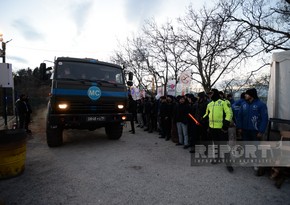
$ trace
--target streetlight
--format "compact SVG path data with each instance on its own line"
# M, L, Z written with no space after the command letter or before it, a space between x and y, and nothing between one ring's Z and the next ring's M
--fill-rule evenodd
M5 127L7 129L7 102L6 87L1 88L3 89L3 111ZM3 63L6 63L6 57L5 59L6 53L6 44L12 40L11 38L9 41L4 42L3 39L3 35L4 34L0 33L0 41L2 45L2 49L0 49L0 57L2 57L3 61Z
M0 57L2 57L3 61L4 64L6 61L6 44L10 42L12 39L11 39L8 41L4 42L3 39L3 35L4 34L0 33L0 41L2 45L2 49L0 49Z

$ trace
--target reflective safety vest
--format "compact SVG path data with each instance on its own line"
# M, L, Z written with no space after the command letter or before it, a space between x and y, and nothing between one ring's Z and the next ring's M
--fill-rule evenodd
M220 99L216 101L211 101L207 106L206 112L204 116L202 117L204 118L208 116L209 118L209 127L212 128L221 129L223 126L223 121L226 120L230 122L231 122L233 115L232 109L230 104L229 101L225 101L221 99Z

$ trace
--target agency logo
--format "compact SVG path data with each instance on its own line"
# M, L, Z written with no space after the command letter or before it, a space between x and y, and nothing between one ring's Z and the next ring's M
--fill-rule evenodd
M227 141L224 141L217 144L213 144L212 142L203 142L194 146L194 152L191 156L191 166L210 165L213 161L224 162L230 164L234 166L261 166L268 167L279 166L283 166L290 167L290 141L283 141L282 144L275 141L236 141L234 145L229 145Z
M94 86L92 86L88 89L87 93L88 97L93 100L98 100L101 96L101 91L98 87Z

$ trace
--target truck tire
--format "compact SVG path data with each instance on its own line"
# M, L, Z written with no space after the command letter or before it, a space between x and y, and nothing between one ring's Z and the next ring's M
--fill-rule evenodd
M108 125L105 127L105 131L107 135L110 140L116 140L120 139L120 138L122 135L123 130L123 126L119 123L117 124L112 124Z
M56 128L58 129L47 129L46 131L46 135L47 143L49 147L57 147L62 145L63 143L63 135L62 137L63 130L60 128Z

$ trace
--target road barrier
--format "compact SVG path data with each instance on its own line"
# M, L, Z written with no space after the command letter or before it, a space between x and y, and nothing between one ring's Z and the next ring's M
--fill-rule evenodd
M23 172L25 168L26 150L26 133L24 129L20 129L10 130L6 129L8 130L0 130L0 179L5 179L17 176L23 173Z

